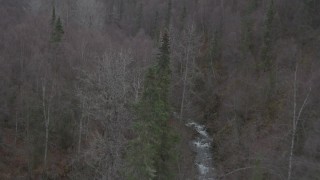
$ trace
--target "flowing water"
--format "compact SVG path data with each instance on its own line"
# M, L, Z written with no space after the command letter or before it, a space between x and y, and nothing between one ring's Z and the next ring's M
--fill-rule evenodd
M192 141L191 142L191 146L193 150L196 154L195 162L195 166L197 166L198 172L197 179L200 180L214 180L214 171L212 157L212 153L211 149L212 145L212 139L207 132L205 126L194 122L190 122L192 123L187 123L186 126L187 126L194 129L197 133L197 137Z

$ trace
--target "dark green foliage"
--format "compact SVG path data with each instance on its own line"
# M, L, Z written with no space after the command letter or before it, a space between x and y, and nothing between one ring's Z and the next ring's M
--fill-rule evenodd
M51 25L51 37L50 41L53 43L56 43L61 42L64 32L62 23L60 17L56 18L55 6L53 6L52 11L52 15L50 23Z
M59 17L56 22L55 25L53 32L52 38L52 42L61 42L64 32L62 24L60 17Z
M168 123L170 108L168 101L168 94L170 83L170 76L171 72L170 70L169 37L167 33L164 33L162 41L162 45L160 48L160 52L157 65L149 69L146 75L143 95L140 101L135 107L137 118L134 129L138 137L132 141L129 146L127 155L128 161L128 166L126 170L126 175L128 179L172 179L172 174L170 170L170 166L173 162L174 154L172 148L177 139L172 133Z

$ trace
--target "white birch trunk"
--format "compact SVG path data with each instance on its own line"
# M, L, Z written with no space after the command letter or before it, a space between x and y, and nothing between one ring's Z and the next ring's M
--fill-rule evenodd
M311 91L311 86L308 93L299 111L298 116L297 113L296 109L297 103L297 78L298 64L296 67L294 78L294 89L293 110L292 129L291 142L289 159L288 170L288 180L291 180L292 174L292 162L294 157L294 153L293 153L295 146L295 138L297 130L297 126L300 119L301 114L307 102Z

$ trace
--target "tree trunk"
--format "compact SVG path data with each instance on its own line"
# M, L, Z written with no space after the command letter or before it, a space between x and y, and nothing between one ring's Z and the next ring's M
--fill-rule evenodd
M186 60L185 71L183 83L183 88L182 97L180 109L180 121L182 121L183 117L184 104L186 91L187 80L188 74L188 69L189 53L189 39L188 42L186 52Z
M15 145L17 145L18 131L18 113L16 110L15 124Z
M49 125L47 121L46 125L45 129L46 127L46 131L45 134L46 132L45 137L45 144L44 159L44 166L46 172L47 166L47 158L48 144L48 139L49 131L48 133L49 129Z
M79 130L78 145L78 155L79 155L81 151L81 147L82 133L82 129L83 127L82 126L83 114L81 118L80 116L79 123ZM84 109L84 106L83 107Z
M289 159L288 172L288 180L291 180L292 174L292 163L294 155L293 153L295 146L295 138L297 130L298 123L300 119L301 114L305 107L311 92L311 88L310 86L309 91L300 109L299 108L298 116L297 113L296 109L297 103L297 79L298 63L296 66L294 81L294 90L293 115L292 126L293 126L292 130L291 143Z

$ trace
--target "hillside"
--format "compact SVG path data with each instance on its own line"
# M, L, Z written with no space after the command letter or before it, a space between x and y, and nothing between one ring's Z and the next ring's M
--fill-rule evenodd
M279 180L320 180L320 60L320 0L314 0L92 0L0 0L0 175L0 179L106 179L110 180L137 179L176 179Z

